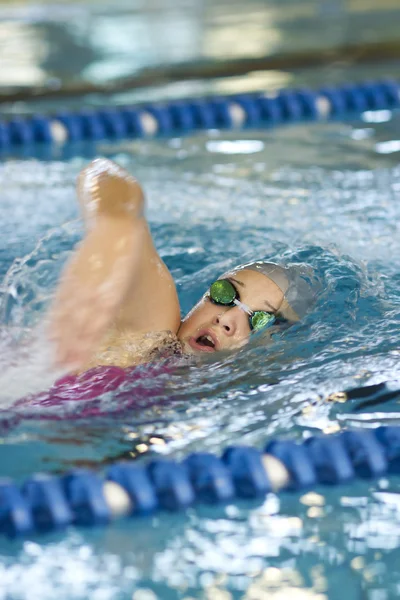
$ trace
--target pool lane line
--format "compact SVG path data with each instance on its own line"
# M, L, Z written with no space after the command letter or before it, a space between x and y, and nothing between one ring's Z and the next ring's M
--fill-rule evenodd
M85 142L96 142L104 140L118 141L122 140L186 135L195 131L217 129L236 130L254 128L265 128L299 122L341 119L371 111L397 109L400 104L400 86L395 80L386 79L377 81L321 87L318 91L307 88L282 90L273 95L263 92L199 98L189 98L184 100L144 103L135 105L73 111L62 110L53 114L37 114L30 117L17 116L0 122L0 155L6 155L20 149L25 157L34 152L36 143L48 147Z
M301 443L282 439L270 441L262 450L246 446L231 446L224 451L221 457L205 452L192 453L181 462L164 459L155 459L144 465L122 462L111 465L103 476L89 470L77 469L59 477L46 474L35 474L19 487L9 479L0 479L0 533L10 537L32 535L66 528L71 525L86 526L107 525L120 517L134 517L152 514L160 510L175 511L184 510L197 503L208 504L224 504L242 500L263 500L267 494L288 491L295 492L314 489L321 485L331 486L348 483L356 478L370 479L400 472L400 427L381 426L375 429L344 431L333 435L311 436Z

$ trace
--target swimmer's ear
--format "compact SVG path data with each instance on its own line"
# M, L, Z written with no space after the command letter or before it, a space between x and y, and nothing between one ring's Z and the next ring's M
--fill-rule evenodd
M109 159L101 158L93 161L81 171L77 183L77 195L82 209L83 217L88 228L92 226L96 218L101 215L117 218L130 219L134 220L143 216L144 202L144 195L141 187L137 180L124 169Z

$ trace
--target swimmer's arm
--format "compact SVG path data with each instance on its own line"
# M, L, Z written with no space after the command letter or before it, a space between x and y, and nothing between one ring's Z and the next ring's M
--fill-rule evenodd
M115 324L118 329L145 333L149 332L166 331L177 332L180 325L180 308L175 283L170 272L156 251L146 220L142 218L137 226L140 231L140 258L135 276L131 278L130 284L117 314Z
M109 161L102 161L103 171L92 169L94 162L81 175L78 187L78 193L88 228L87 235L73 256L60 281L51 315L50 334L56 345L56 360L59 365L74 369L82 369L87 363L95 361L95 355L102 352L102 341L106 332L111 328L124 332L128 331L143 333L168 330L176 333L180 324L180 310L175 286L171 275L155 249L147 224L143 216L143 197L140 185L127 175L122 186L120 175L114 176L107 167L117 167Z
M78 179L77 193L87 228L93 227L97 222L102 221L103 228L113 221L121 229L113 231L116 241L125 235L131 246L126 246L126 253L131 259L128 288L119 287L124 292L115 323L117 328L128 329L143 333L166 330L176 333L180 324L180 309L174 281L166 266L156 251L144 214L144 194L138 181L115 163L107 159L98 159L91 162L81 173ZM109 251L112 247L112 238L105 237Z

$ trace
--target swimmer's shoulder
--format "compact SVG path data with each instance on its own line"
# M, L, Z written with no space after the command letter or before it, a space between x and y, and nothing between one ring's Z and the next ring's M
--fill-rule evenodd
M84 370L97 366L117 366L122 368L126 368L150 362L152 362L182 355L182 346L174 332L168 330L163 331L144 333L138 333L137 331L113 329L109 332L101 344L98 351Z

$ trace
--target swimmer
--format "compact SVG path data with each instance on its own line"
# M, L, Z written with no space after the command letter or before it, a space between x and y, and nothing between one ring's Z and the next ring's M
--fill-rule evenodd
M271 334L281 327L296 322L304 316L313 299L313 290L297 269L259 261L240 266L222 275L214 282L181 323L179 302L173 278L155 248L144 214L144 197L140 184L126 171L110 160L101 158L93 161L82 171L78 179L77 192L87 233L75 251L61 277L49 315L49 332L55 347L57 366L79 373L100 365L127 367L175 354L202 355L243 347L253 332L264 330Z

